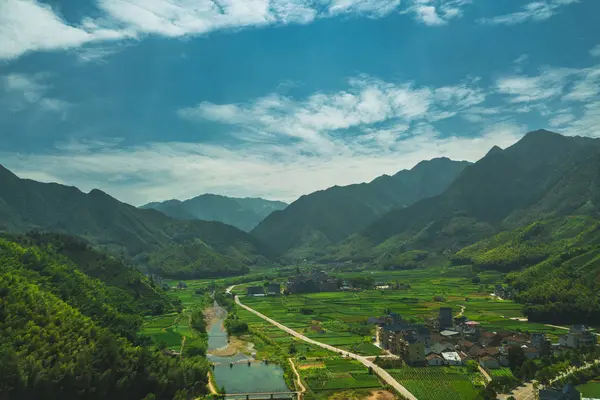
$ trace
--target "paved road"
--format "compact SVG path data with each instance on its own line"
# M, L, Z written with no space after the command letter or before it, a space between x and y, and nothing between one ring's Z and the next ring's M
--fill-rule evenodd
M268 322L274 325L280 329L297 338L311 344L318 346L336 353L341 353L360 362L368 368L370 367L381 379L391 386L407 400L417 400L417 398L413 395L403 386L397 381L386 371L367 359L367 358L311 339L285 326L276 321L241 303L238 296L235 296L235 301L238 305Z

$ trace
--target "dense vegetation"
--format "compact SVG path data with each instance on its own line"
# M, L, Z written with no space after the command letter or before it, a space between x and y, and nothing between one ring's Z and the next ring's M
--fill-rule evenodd
M342 240L365 227L395 207L404 207L424 198L440 194L449 186L469 163L452 161L445 158L422 162L409 171L404 169L393 176L384 175L371 182L341 187L337 186L302 197L283 210L272 213L251 232L281 254L288 252L290 257L299 259L313 255L315 250L319 250Z
M185 201L174 200L170 200L158 203L150 203L142 207L146 209L151 208L160 211L169 216L178 219L190 220L195 219L210 221L219 221L236 227L247 232L251 230L261 221L274 211L281 210L285 208L288 204L278 201L271 201L260 198L234 198L212 194L204 194Z
M352 236L329 251L339 260L351 260L374 259L383 255L390 257L412 250L423 250L436 254L453 253L478 241L502 231L529 224L537 220L559 216L580 215L595 215L600 204L600 140L580 137L566 137L546 131L530 132L516 144L504 150L496 148L476 163L466 168L443 194L422 200L408 207L393 210L359 233ZM545 257L547 249L542 247L526 249L527 256L532 262ZM518 266L523 255L518 248L510 248L517 253L510 262Z
M269 253L259 241L239 229L217 222L175 220L155 210L144 210L122 203L97 189L85 194L75 188L56 184L47 184L19 178L0 165L0 231L22 233L33 229L77 235L110 252L133 259L138 266L147 267L149 262L160 258L164 252L185 253L188 246L192 247L192 251L199 258L196 263L203 264L202 268L187 268L189 263L184 264L184 270L178 275L178 263L160 262L150 266L159 273L164 270L171 276L188 277L196 271L200 271L200 276L204 276L212 270L232 269L243 273L241 266L265 261ZM205 245L201 254L194 248L200 240Z
M600 319L600 220L586 216L574 216L539 221L512 231L506 231L487 239L483 240L456 253L452 258L453 263L459 265L472 265L475 270L492 269L509 273L505 280L517 289L516 300L524 305L524 313L532 321L561 324L578 323L597 323Z
M33 237L0 240L0 395L4 398L27 399L60 399L79 398L84 399L183 398L204 393L208 366L206 359L200 356L183 359L168 357L158 350L136 345L136 334L141 322L138 312L149 308L147 300L130 294L161 290L146 281L147 290L135 292L139 284L129 289L108 285L85 272L104 270L109 277L112 269L117 269L114 275L127 275L134 277L136 273L119 271L122 265L99 257L97 265L93 257L95 252L86 253L79 242L62 237ZM70 259L61 253L76 254L87 262L81 269ZM150 302L167 305L160 293L150 296Z

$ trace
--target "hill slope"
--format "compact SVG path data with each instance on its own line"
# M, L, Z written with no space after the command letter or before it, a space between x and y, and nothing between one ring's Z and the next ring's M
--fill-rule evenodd
M407 206L421 199L437 195L446 189L469 163L452 161L446 158L441 158L422 162L410 170L403 170L392 176L384 175L370 182L341 187L337 186L302 197L283 210L274 212L259 224L251 233L269 244L280 254L293 250L293 254L301 258L304 254L342 240L349 235L362 229L393 208Z
M185 201L173 200L150 203L140 207L144 209L154 209L160 211L169 216L174 218L187 220L194 219L222 222L236 227L247 232L251 231L257 224L274 211L283 209L288 205L284 202L267 200L260 198L235 198L211 194L204 194Z
M187 246L202 243L203 248L202 256L195 252L194 259L182 257L187 263L184 276L191 277L197 271L199 276L213 276L237 274L247 271L248 264L264 261L267 250L257 239L234 227L217 222L175 220L155 210L142 210L121 202L98 190L85 194L76 188L52 183L43 183L19 178L8 170L0 166L0 231L19 233L31 230L42 230L69 234L83 237L98 246L118 254L124 254L135 259L138 264L148 267L152 271L161 274L164 268L169 272L168 276L177 277L179 265L171 265L167 259L157 264L155 255L165 251L185 254Z
M600 140L580 137L566 137L547 131L536 131L528 134L514 145L504 150L496 148L475 164L465 169L458 179L441 195L418 202L409 207L393 210L358 234L352 237L331 252L339 257L355 257L359 254L369 254L400 253L404 251L418 249L453 252L504 229L511 229L545 217L576 214L595 214L600 207L598 188L600 181Z
M171 399L179 392L179 398L203 395L209 365L204 357L190 357L183 360L166 356L156 349L138 346L135 338L137 310L145 307L123 290L92 278L81 271L79 267L54 250L61 243L68 247L73 246L64 239L53 238L52 243L36 238L0 238L0 392L3 398L28 399L140 399L144 398ZM91 270L93 262L89 261L82 270ZM120 268L113 266L105 269L118 272ZM31 239L40 245L28 243ZM142 274L131 271L132 276Z

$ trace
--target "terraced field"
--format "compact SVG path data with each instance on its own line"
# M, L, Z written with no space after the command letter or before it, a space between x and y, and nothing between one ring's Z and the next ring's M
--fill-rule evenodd
M535 323L521 322L510 318L522 317L520 305L511 301L494 299L490 295L495 284L501 281L500 275L491 272L481 273L482 283L471 283L470 268L458 267L446 267L423 270L397 271L367 271L352 273L341 273L334 276L344 279L367 274L378 282L389 282L410 285L409 289L399 290L371 290L356 292L334 292L303 294L275 297L244 297L244 303L262 313L316 340L343 348L363 355L378 355L381 351L371 344L372 328L365 323L369 316L381 316L387 311L395 312L406 318L422 321L432 317L436 317L440 307L453 307L456 315L465 305L465 315L472 319L481 323L482 328L489 330L520 330L534 332L544 332L552 338L564 333L558 329ZM233 291L243 296L245 292L245 285L241 285Z
M400 369L388 370L388 372L420 400L471 400L475 398L480 390L484 386L483 378L479 372L469 372L465 367L432 367L416 368L407 367Z

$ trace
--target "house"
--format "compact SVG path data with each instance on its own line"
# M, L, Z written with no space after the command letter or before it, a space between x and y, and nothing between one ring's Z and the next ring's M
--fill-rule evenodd
M419 341L423 343L426 347L430 346L432 342L431 339L430 329L422 325L414 325L413 329L417 336Z
M267 285L267 295L280 295L281 293L281 285L278 283L271 283Z
M597 341L597 338L595 334L589 331L589 329L584 325L572 325L569 330L569 334L559 337L559 343L560 345L572 348L576 348L596 345Z
M439 355L435 354L431 354L426 357L426 362L428 366L440 366L444 365L444 361L442 357Z
M442 331L441 330L440 334L445 340L456 341L459 339L460 335L460 333L456 331L447 329Z
M545 389L539 390L539 400L581 400L581 394L572 384L567 384L561 390L549 389Z
M429 347L428 346L427 353L430 354L437 354L439 355L444 352L449 351L454 351L454 347L452 344L446 343L436 343Z
M247 296L264 296L264 287L260 286L249 286L247 289Z
M529 359L535 359L540 358L540 354L539 350L533 347L524 347L523 349L524 353L528 360Z
M533 333L530 338L531 346L535 348L539 351L540 355L546 355L550 353L551 349L551 341L546 338L545 334L541 333Z
M444 360L445 363L449 365L461 365L462 361L458 353L456 352L443 352L441 355Z
M452 328L453 327L453 323L452 308L448 307L441 307L439 311L438 322L439 320L439 330L442 331L448 328Z
M335 291L337 290L337 280L324 272L320 271L305 275L297 275L289 278L286 287L289 294L303 293L311 293Z
M497 369L501 368L501 366L499 362L494 358L490 356L485 356L481 358L480 358L479 362L480 366L481 366L488 369Z
M526 337L520 336L509 336L505 338L504 337L503 343L507 344L509 346L521 346L525 345L528 341Z
M497 338L497 334L494 332L492 332L485 331L480 333L480 337L479 340L480 344L484 346L488 346L495 342Z
M417 336L411 332L405 336L405 340L403 341L402 346L401 353L406 363L410 365L423 365L425 362L425 350L424 343L419 341Z

